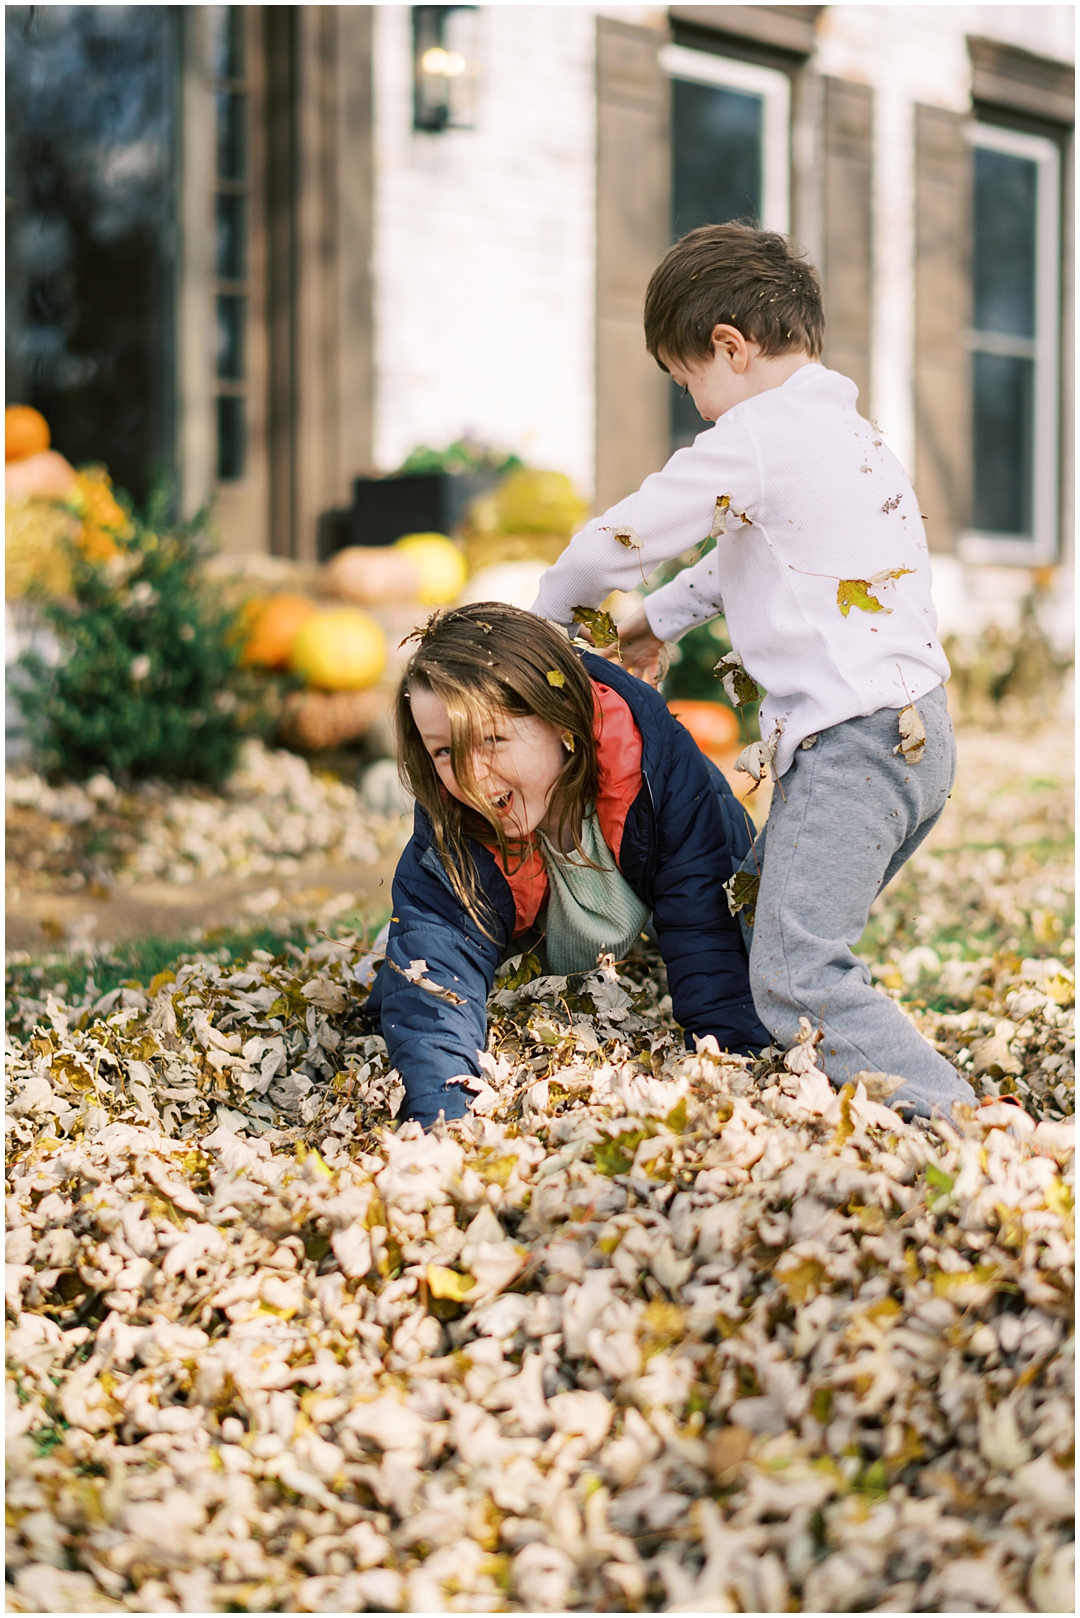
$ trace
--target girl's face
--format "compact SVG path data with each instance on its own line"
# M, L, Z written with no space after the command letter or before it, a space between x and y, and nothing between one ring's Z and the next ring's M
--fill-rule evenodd
M506 835L511 840L527 837L539 828L549 830L545 822L554 786L568 756L555 728L534 715L516 716L497 710L492 713L471 761L476 787L502 821ZM443 701L429 689L414 685L409 693L412 718L444 788L463 804L468 801L455 779L452 766L450 717Z

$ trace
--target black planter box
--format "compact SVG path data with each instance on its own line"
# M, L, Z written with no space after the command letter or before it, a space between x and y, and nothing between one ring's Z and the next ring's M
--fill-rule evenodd
M389 546L405 534L420 532L452 533L462 520L471 501L500 482L499 473L433 473L354 479L352 506L323 513L318 522L318 555L321 562L347 546Z

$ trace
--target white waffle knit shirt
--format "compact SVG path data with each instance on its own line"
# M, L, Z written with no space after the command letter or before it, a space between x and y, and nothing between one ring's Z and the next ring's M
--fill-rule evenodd
M950 668L937 638L927 544L918 504L905 472L876 429L856 411L857 389L850 379L810 362L779 386L736 405L629 496L586 525L543 577L533 611L568 627L577 607L595 608L615 589L631 591L656 568L707 538L721 495L751 523L732 518L711 552L647 598L646 611L653 633L670 642L721 612L745 668L767 693L759 715L763 740L781 732L773 767L782 776L802 739L848 719L915 701L948 678ZM871 583L864 596L881 603L878 611L838 605L838 587L844 579ZM640 549L627 548L614 535L627 528ZM874 576L902 569L903 576L874 582Z

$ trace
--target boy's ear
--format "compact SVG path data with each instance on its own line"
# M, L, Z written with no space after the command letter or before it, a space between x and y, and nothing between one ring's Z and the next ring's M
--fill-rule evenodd
M742 333L732 325L720 323L713 328L712 341L715 356L724 353L736 374L744 373L752 355L752 349L757 350L758 344L751 345Z

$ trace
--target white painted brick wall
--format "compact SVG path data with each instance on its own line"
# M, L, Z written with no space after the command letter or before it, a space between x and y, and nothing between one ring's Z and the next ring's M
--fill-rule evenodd
M595 18L598 11L637 23L663 22L652 7L496 4L479 10L481 79L476 130L413 134L410 13L405 6L376 6L376 460L390 470L420 441L441 447L466 431L515 450L534 463L568 471L589 494L594 471ZM913 105L917 101L963 110L970 102L967 33L994 37L1072 60L1072 8L1064 5L839 5L824 11L814 60L819 71L871 83L875 90L875 264L872 404L895 450L908 465L913 457Z
M376 7L376 460L391 469L420 441L439 447L467 432L517 451L532 463L565 471L590 493L594 460L595 17L589 6L485 6L479 13L481 69L477 128L431 135L413 133L410 16L408 7Z

